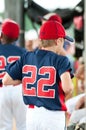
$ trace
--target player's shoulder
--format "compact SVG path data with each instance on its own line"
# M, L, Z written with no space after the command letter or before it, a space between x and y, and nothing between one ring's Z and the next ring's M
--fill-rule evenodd
M67 56L59 55L59 58L58 56L59 61L69 63L69 60Z
M26 52L26 49L22 47L14 45L15 44L11 44L11 48L14 48L17 52L17 50L21 52Z
M3 47L3 44L0 43L0 48Z
M33 58L36 53L36 50L30 51L26 50L24 54L23 52L22 58L25 59L29 59L30 58L31 60L32 56Z
M69 61L69 60L67 56L60 55L55 53L55 55L54 53L52 58L54 59L54 60L57 66L59 65L63 65L63 67L66 63L66 65L71 63Z
M23 48L25 50L23 56L23 57L27 57L33 54L33 51L29 51Z
M50 51L49 55L50 55L56 59L61 60L68 60L68 57L66 56L61 55L54 52L52 52Z
M6 45L1 43L0 43L0 51L6 50L10 48Z

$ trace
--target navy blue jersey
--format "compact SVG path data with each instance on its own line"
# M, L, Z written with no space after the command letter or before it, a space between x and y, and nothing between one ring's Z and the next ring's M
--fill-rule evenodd
M5 45L1 44L0 45L0 85L2 83L2 79L5 73L5 68L7 64L8 66L8 64L13 62L19 59L21 55L25 52L25 49L21 48L11 44L3 44Z
M60 78L61 74L62 74L67 71L71 71L70 64L70 63L67 57L58 55L50 51L48 51L36 49L36 50L32 52L28 52L23 55L18 61L7 66L6 69L9 75L15 80L17 79L22 80L23 88L23 97L25 104L32 104L37 106L40 107L42 106L50 110L61 110L66 111L65 100L65 95L62 89L61 80Z

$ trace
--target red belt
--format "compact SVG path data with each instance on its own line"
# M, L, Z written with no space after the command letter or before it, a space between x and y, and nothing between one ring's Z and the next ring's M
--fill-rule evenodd
M27 106L29 107L27 108L34 108L35 106L31 104Z
M2 84L0 84L0 87L2 87Z

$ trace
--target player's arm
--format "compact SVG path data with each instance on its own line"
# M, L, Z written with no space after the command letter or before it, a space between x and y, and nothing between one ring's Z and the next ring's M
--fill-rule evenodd
M13 80L9 74L7 73L6 72L5 76L4 76L2 81L3 85L7 86L8 85L15 85L13 86L20 84L21 82L21 80Z
M84 80L84 64L82 64L76 71L75 76L79 79Z
M65 94L73 93L72 92L74 87L72 81L71 77L69 72L64 72L66 73L61 74L60 79L61 77L62 87L62 88Z
M85 105L85 97L86 99L85 95L79 99L76 103L75 108L76 110L84 107Z

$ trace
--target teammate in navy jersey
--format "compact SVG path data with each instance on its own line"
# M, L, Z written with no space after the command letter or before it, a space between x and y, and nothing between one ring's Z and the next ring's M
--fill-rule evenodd
M9 19L5 19L2 24L1 36L0 53L0 130L12 130L13 124L13 118L15 118L16 122L17 130L26 130L26 112L26 107L23 101L22 94L22 86L21 84L14 87L11 85L10 87L6 87L2 85L2 80L6 72L5 67L9 64L17 60L22 56L25 51L25 49L18 47L14 45L13 46L13 42L15 45L15 43L19 36L19 25L14 21Z
M26 122L27 126L27 130L64 130L66 129L65 124L65 113L66 109L65 100L65 95L70 93L73 89L73 86L71 78L72 77L70 63L67 57L65 56L61 56L60 53L63 49L64 39L71 40L68 36L66 36L64 27L59 23L55 21L48 21L42 25L40 29L39 37L41 41L42 46L41 49L36 49L32 52L28 52L23 55L18 61L7 66L6 69L7 72L3 79L3 84L6 85L14 84L14 85L18 84L22 82L23 86L23 95L24 103L29 107L27 111L27 118ZM56 53L60 52L59 53L59 54Z

